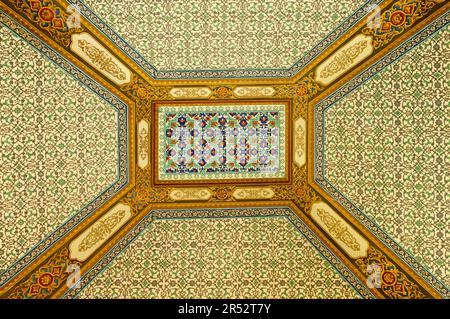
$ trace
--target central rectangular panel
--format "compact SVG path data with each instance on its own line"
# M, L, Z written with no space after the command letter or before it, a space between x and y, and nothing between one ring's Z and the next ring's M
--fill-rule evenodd
M154 152L156 159L155 184L175 184L224 183L230 182L251 183L260 182L265 180L276 181L288 181L289 135L289 113L290 103L286 101L220 101L154 102L154 115L156 132L154 132Z

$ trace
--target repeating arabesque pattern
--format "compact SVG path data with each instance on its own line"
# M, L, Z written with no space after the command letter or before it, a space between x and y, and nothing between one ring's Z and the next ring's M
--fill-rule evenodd
M118 156L116 111L99 97L84 87L18 37L5 27L1 26L0 33L0 50L2 54L0 69L1 76L0 83L0 114L0 143L1 147L0 168L0 200L2 207L0 214L0 235L1 241L0 270L4 270L13 262L50 233L115 181L118 175L117 160Z
M79 298L358 298L359 296L351 287L285 217L267 217L261 218L208 219L190 219L156 220L100 274L80 293Z
M143 0L134 1L86 0L85 3L155 67L160 70L257 69L275 69L288 68L366 1L346 0L342 1L288 0L278 1L244 0L231 1L223 0L193 0L189 1L173 0L169 1Z
M450 35L448 26L391 65L326 111L326 140L325 144L326 160L326 176L342 193L371 218L386 232L445 283L449 286L449 236L448 227L450 199L447 191L450 187L450 181L446 175L450 168L448 159L450 134L448 102L450 98L449 82L450 74Z

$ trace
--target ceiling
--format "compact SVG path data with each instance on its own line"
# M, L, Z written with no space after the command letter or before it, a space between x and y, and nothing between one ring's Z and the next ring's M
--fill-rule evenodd
M1 29L2 75L1 85L2 99L2 153L5 157L1 163L2 179L2 205L5 209L2 214L1 222L2 254L0 270L4 271L20 257L118 180L118 126L115 109L54 64L3 25Z
M364 1L325 2L292 0L284 1L226 1L222 0L208 1L136 1L131 5L126 1L106 1L84 1L87 6L134 49L159 71L192 70L251 69L288 69L297 62L310 50L320 42L356 10Z
M448 236L447 231L448 217L444 211L450 202L445 190L450 186L445 172L448 166L445 159L449 128L444 119L448 116L449 91L447 91L449 39L449 30L444 28L379 73L356 90L329 108L325 116L325 148L324 176L335 188L379 226L385 232L409 251L446 284L450 285L448 269L441 267L447 263Z
M264 298L360 298L360 296L299 232L289 220L284 217L262 217L256 218L212 219L172 219L156 221L139 236L124 253L119 256L84 290L80 293L79 298ZM120 288L125 283L126 289Z
M354 1L246 1L152 1L29 0L1 2L0 23L0 101L1 116L0 200L4 209L0 212L0 296L6 298L449 298L448 221L448 154L449 49L449 3L440 0Z

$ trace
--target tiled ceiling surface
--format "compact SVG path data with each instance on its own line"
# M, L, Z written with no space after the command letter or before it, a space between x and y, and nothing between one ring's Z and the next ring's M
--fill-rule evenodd
M450 187L450 181L446 175L450 168L448 160L450 134L449 113L450 89L448 79L450 75L450 31L448 27L443 29L378 74L359 88L328 109L325 116L325 176L345 196L380 226L385 231L446 284L450 284L448 259L449 239L448 227L450 199L447 191Z
M19 258L116 181L118 173L117 118L114 108L84 86L1 24L0 29L0 71L2 75L0 79L1 146L2 152L0 160L0 197L2 208L0 215L0 272L5 270Z

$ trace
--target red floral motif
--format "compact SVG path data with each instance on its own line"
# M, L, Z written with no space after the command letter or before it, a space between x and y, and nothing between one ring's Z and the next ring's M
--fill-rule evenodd
M223 200L229 197L229 193L225 189L222 188L218 189L215 193L216 197L219 199Z
M225 87L220 87L216 89L216 92L217 96L222 97L226 97L230 95L231 94L231 90L229 88Z
M50 286L53 282L53 276L51 274L47 273L43 273L38 279L39 286L46 287Z
M59 18L55 18L54 20L53 18L52 24L53 22L53 27L57 29L62 29L64 28L64 24L63 20Z
M415 6L413 5L409 5L405 6L405 7L403 11L407 14L409 15L413 13L414 11Z
M303 96L307 95L308 91L305 85L299 85L296 91L297 95L302 96Z
M296 195L300 198L302 198L306 196L306 192L304 188L297 188L295 191Z
M31 0L30 3L30 7L31 9L36 11L39 10L40 6L40 1L38 0Z
M396 11L392 13L390 20L391 24L396 26L405 23L406 19L406 15L404 12L400 11Z
M53 10L51 8L47 7L44 7L40 9L38 13L39 16L43 21L48 22L52 21L55 16L55 14Z

